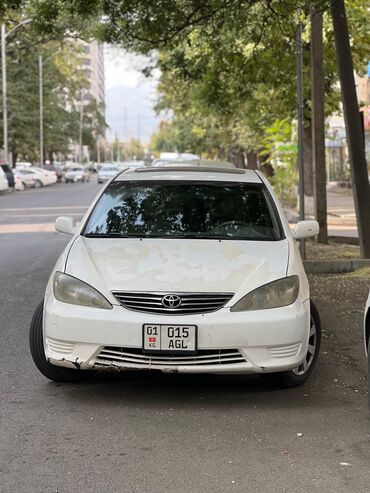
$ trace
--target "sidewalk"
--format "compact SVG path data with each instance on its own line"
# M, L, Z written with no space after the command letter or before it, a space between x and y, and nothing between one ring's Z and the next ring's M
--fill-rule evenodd
M336 236L358 238L357 224L352 191L349 189L329 189L327 192L328 216L328 227L330 236ZM294 223L300 219L297 211L292 209L285 209L289 222Z

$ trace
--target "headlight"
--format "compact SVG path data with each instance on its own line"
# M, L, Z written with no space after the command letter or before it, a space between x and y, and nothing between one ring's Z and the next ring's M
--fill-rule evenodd
M112 306L106 298L91 286L80 280L72 276L60 272L56 272L53 282L53 290L55 298L60 301L66 303L104 309L112 309Z
M262 286L249 293L236 303L230 310L230 311L234 312L256 310L269 309L281 307L289 305L295 302L298 296L299 290L299 277L295 275L277 280Z

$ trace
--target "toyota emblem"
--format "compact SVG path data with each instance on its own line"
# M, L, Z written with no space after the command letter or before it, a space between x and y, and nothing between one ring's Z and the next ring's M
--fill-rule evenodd
M177 308L181 305L182 301L180 297L180 296L173 294L168 294L164 296L163 297L161 301L164 307L172 309L173 308Z

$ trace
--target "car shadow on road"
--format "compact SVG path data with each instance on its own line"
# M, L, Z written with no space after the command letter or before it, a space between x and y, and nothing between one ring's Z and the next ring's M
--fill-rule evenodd
M210 405L214 407L227 408L231 406L235 408L274 407L281 409L290 408L322 407L322 400L328 400L324 390L319 388L314 378L304 386L292 389L281 389L268 384L261 380L258 376L220 375L194 374L190 375L178 374L163 374L159 372L123 372L118 374L112 373L100 373L87 382L76 384L51 384L54 388L59 386L58 393L62 393L65 400L96 406L103 402L105 406L116 406L121 403L125 408L130 407L136 408L142 406L147 409L170 406L183 409L201 409ZM332 405L339 405L333 401Z

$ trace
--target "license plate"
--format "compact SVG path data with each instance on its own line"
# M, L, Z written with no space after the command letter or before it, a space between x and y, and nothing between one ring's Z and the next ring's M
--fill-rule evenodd
M191 354L195 354L197 349L197 326L171 325L151 325L147 324L143 326L143 352L184 353Z

